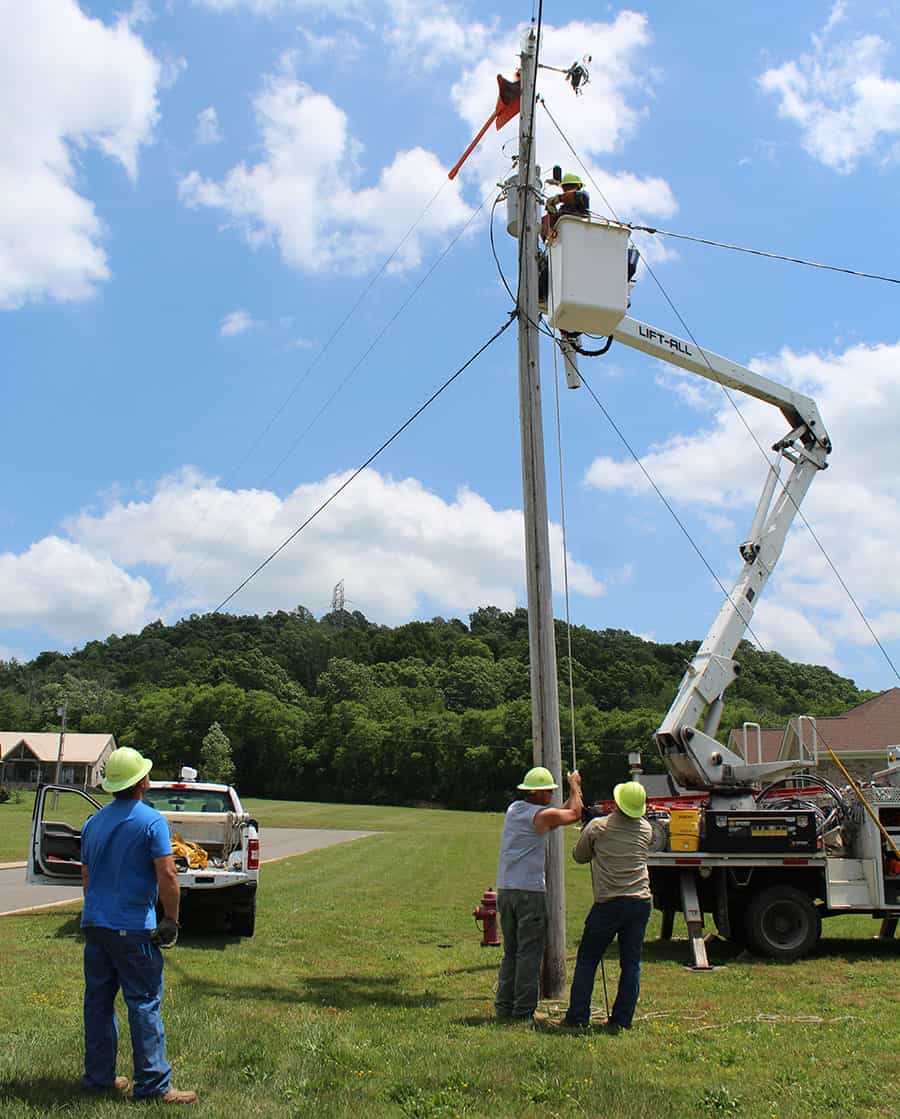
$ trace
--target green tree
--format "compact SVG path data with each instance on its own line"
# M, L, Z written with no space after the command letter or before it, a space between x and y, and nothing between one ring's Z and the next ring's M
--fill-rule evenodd
M232 757L231 744L218 722L213 722L203 740L200 755L201 775L206 781L230 784L235 774L235 765Z

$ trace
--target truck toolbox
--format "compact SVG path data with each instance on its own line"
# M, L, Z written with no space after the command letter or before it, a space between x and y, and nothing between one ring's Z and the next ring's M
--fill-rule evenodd
M755 853L770 852L815 853L817 849L817 826L814 814L801 812L728 811L707 809L705 815L705 833L702 846L705 851L721 853Z

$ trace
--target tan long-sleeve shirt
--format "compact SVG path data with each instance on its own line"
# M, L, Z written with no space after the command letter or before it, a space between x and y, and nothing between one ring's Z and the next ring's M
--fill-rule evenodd
M590 863L595 902L604 902L616 897L651 898L647 860L653 833L650 824L644 817L630 818L617 809L607 816L594 819L584 828L573 851L573 859L580 864Z

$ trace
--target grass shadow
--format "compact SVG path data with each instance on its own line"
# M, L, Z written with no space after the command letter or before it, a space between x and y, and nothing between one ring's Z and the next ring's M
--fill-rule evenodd
M211 933L207 931L201 931L179 930L178 944L187 947L199 949L206 951L224 951L227 947L239 944L245 939L237 934L225 933Z
M81 913L71 916L60 925L52 935L52 939L73 939L82 940L81 917Z
M508 1023L498 1019L494 1014L483 1014L481 1015L472 1015L450 1019L451 1024L469 1027L496 1027L501 1029L507 1028Z
M376 1006L418 1009L433 1007L447 1000L433 992L411 993L399 989L400 977L392 976L344 976L304 977L301 981L301 988L296 997L298 1001L319 1005L326 1005L340 1009Z
M400 989L401 978L393 976L353 976L349 975L300 977L293 987L253 985L238 980L231 984L197 977L174 956L168 955L166 966L192 995L201 997L249 1000L265 1002L303 1004L347 1010L374 1006L413 1009L429 1008L448 1000L427 989L420 993L412 993Z
M0 1078L0 1105L9 1104L29 1105L44 1112L71 1111L75 1105L105 1104L122 1099L113 1093L90 1093L82 1091L78 1079L53 1076Z
M808 958L813 959L840 959L849 962L900 959L900 940L886 941L873 936L869 939L823 937ZM764 957L758 956L741 944L712 936L706 940L707 956L713 966L736 962L743 964L771 966L780 962ZM645 941L643 955L644 962L691 964L689 941L676 938L671 940ZM605 958L607 962L617 963L616 952L614 948Z

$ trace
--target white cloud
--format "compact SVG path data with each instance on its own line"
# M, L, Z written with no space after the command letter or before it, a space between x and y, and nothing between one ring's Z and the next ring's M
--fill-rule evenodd
M893 345L855 345L838 354L796 353L787 348L776 356L752 362L752 369L809 394L816 400L835 447L828 469L815 479L802 509L879 635L890 641L900 636L900 616L895 608L900 596L900 466L896 454L896 417L900 409L900 343ZM765 478L765 464L734 410L723 397L714 416L702 429L677 435L649 449L641 460L667 497L683 506L692 506L707 517L736 516L740 530L746 531ZM815 543L798 522L759 611L759 631L786 654L802 660L823 659L837 665L842 644L872 645L872 639ZM586 481L597 488L637 495L649 491L646 482L633 461L601 456L590 465ZM764 448L784 433L784 421L775 409L737 394L735 400Z
M257 323L245 310L237 309L226 314L222 319L219 330L220 337L232 337L244 332Z
M286 262L305 271L363 270L392 251L439 186L444 189L392 262L395 271L415 267L422 259L425 242L456 230L473 215L458 180L448 185L443 160L422 146L402 151L374 178L365 165L364 151L340 105L295 77L300 52L283 56L279 71L268 78L254 103L263 153L259 161L238 163L218 182L194 170L179 183L179 195L185 206L223 211L252 247L275 242ZM643 110L635 103L647 94L648 77L639 64L639 53L649 42L646 17L623 11L610 23L574 21L562 27L544 26L543 57L551 64L569 64L589 47L601 60L581 98L575 98L561 76L542 72L541 89L550 89L553 114L585 161L599 189L594 188L593 208L605 211L602 193L616 211L630 218L671 216L678 207L665 179L600 168L596 157L616 151L638 126ZM446 141L444 155L451 159L492 110L497 96L496 73L512 74L519 51L519 29L499 33L495 27L464 20L449 3L430 6L425 15L406 0L388 0L387 37L399 53L413 53L425 66L477 57L451 89L451 101L466 124L458 140ZM513 125L502 138L493 133L464 169L462 180L481 197L509 166L509 158L500 151L503 140L516 137ZM569 166L572 157L547 117L540 113L538 156L546 172L556 162ZM666 255L653 241L647 250L654 260Z
M453 501L446 501L414 479L395 480L368 469L280 556L259 574L230 607L239 611L261 611L303 604L316 608L327 602L338 573L354 572L348 590L356 606L375 620L396 623L411 618L423 602L444 612L464 613L486 602L512 609L522 598L524 569L522 517L519 510L495 509L475 492L462 488ZM149 499L129 502L114 499L103 513L83 512L66 525L77 548L89 554L108 556L124 571L139 564L157 568L173 589L172 611L209 608L222 599L347 477L341 474L300 486L284 498L262 490L231 491L191 470L163 479ZM569 557L569 580L572 591L591 596L602 595L604 587L585 565ZM556 571L561 571L561 530L554 524L551 539Z
M637 103L649 95L653 75L642 62L642 52L651 42L645 15L623 10L610 22L576 20L560 27L544 24L541 60L551 66L567 67L588 52L595 58L590 67L591 81L576 98L560 74L541 70L537 86L555 120L586 164L592 177L617 214L632 219L647 216L671 216L678 207L667 181L658 177L642 178L631 173L611 171L600 166L597 158L616 152L637 129L644 111ZM496 73L512 78L519 55L519 29L493 36L482 58L471 66L453 86L450 93L460 115L467 123L470 136L475 134L493 109L497 95ZM537 158L545 177L554 164L582 173L546 112L537 107ZM509 161L502 153L493 130L463 170L486 183L508 173ZM507 125L500 136L513 142L509 150L516 151L516 122ZM592 208L601 212L607 209L596 189L587 183L592 193Z
M444 62L470 58L484 52L493 28L465 16L458 6L435 0L425 6L415 0L388 0L389 26L388 39L400 54L416 60L417 65L430 69Z
M150 140L157 113L157 91L162 69L124 16L112 26L88 17L73 0L31 0L0 5L0 40L16 47L6 51L0 97L0 308L14 308L28 301L47 297L64 301L85 299L110 273L102 242L103 226L92 202L77 189L77 152L92 145L121 164L132 180L136 175L139 148Z
M58 640L73 642L104 634L133 631L143 626L153 616L151 588L144 578L128 574L106 555L57 536L48 536L37 542L23 554L0 553L0 614L8 628L39 626Z
M302 54L305 61L309 59L319 60L327 57L335 59L339 63L346 65L356 60L362 52L363 45L358 38L345 29L341 29L329 34L317 34L300 25L297 29L303 38Z
M345 19L364 20L371 6L370 0L193 0L195 6L202 7L218 12L246 10L260 16L271 16L280 11L289 9L312 10L317 14L327 13Z
M204 145L214 145L220 143L223 138L215 106L208 106L199 112L196 119L195 136L198 143Z
M842 173L851 173L861 158L884 150L900 133L900 81L883 75L883 68L891 46L878 35L868 34L832 43L830 32L844 20L845 4L837 3L833 8L821 36L813 36L812 51L764 72L758 79L762 89L778 97L780 116L800 126L803 147L813 158Z
M352 135L347 116L333 101L286 72L269 78L254 103L265 157L251 167L242 162L231 169L221 182L211 181L192 171L179 185L179 195L186 206L224 210L253 247L274 240L288 264L313 273L328 268L361 270L392 251L409 228L411 217L420 213L439 186L446 183L446 170L433 153L417 148L399 152L373 186L361 186L363 147ZM426 239L442 236L462 225L471 214L457 183L446 185L441 195L397 253L391 267L406 269L420 263Z

